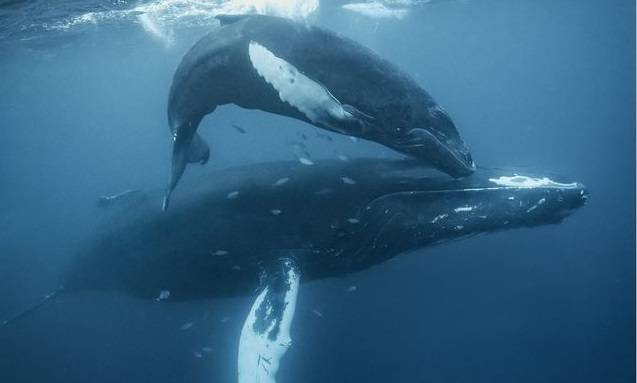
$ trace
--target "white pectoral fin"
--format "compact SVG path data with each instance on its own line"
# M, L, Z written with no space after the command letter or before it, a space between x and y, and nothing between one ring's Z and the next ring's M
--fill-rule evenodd
M251 41L248 48L250 60L254 68L261 77L276 90L281 100L297 109L302 113L313 123L322 125L339 130L339 124L348 122L354 117L323 85L302 73L294 65L279 57L266 48L255 41Z
M255 300L243 326L240 338L238 357L238 383L274 383L281 359L291 344L290 327L294 315L300 278L300 274L293 260L288 258L284 258L264 275L265 286Z

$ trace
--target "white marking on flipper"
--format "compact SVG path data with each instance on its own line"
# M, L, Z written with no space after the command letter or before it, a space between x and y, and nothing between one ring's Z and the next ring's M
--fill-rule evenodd
M351 114L344 109L342 105L325 87L303 74L291 64L275 55L257 42L251 41L248 48L250 61L259 75L277 91L280 99L297 109L307 117L311 122L329 127L335 130L340 130L333 123L352 118Z
M275 383L275 377L279 367L280 360L291 344L290 327L295 312L300 276L289 260L283 262L288 262L287 269L284 274L287 290L281 293L283 300L282 310L274 315L264 316L264 313L271 312L272 308L271 297L277 292L270 292L271 286L266 286L254 302L243 326L240 339L238 358L238 383ZM258 320L265 320L266 327L256 326Z

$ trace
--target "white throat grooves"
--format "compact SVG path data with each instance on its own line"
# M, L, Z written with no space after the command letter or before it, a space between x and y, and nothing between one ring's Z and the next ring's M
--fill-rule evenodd
M277 91L280 99L299 110L314 124L321 124L328 127L335 128L334 124L347 118L351 118L351 114L344 110L340 102L323 86L297 70L293 65L278 57L257 42L251 41L249 45L249 57L253 66L259 75Z

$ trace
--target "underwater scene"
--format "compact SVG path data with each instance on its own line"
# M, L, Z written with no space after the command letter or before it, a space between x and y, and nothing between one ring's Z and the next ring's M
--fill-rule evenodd
M635 1L629 0L63 0L0 0L0 383L47 382L208 382L271 383L366 382L635 382L635 132Z

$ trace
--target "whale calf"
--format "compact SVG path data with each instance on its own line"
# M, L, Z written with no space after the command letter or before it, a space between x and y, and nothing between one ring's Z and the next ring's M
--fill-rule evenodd
M90 290L115 290L145 299L165 302L245 295L254 295L255 299L241 332L238 353L239 382L273 382L281 359L291 342L289 331L301 282L349 274L380 264L403 253L480 233L558 223L587 202L588 193L582 184L571 182L559 182L545 177L479 168L472 176L457 180L412 160L382 160L358 159L349 161L320 161L311 169L297 162L266 163L224 170L185 181L184 192L174 195L174 208L162 213L153 203L164 191L127 193L102 208L105 224L87 244L61 279L62 286L14 318L20 317L62 293Z
M452 120L427 92L408 75L386 60L354 41L322 28L271 16L254 15L250 16L218 16L221 26L198 41L184 56L174 75L167 107L169 125L174 138L170 179L162 208L167 209L170 195L188 164L195 162L206 163L210 155L209 146L197 132L201 119L221 105L234 104L247 109L256 109L297 119L327 130L374 141L429 164L454 177L466 176L476 169L469 150L461 138Z

